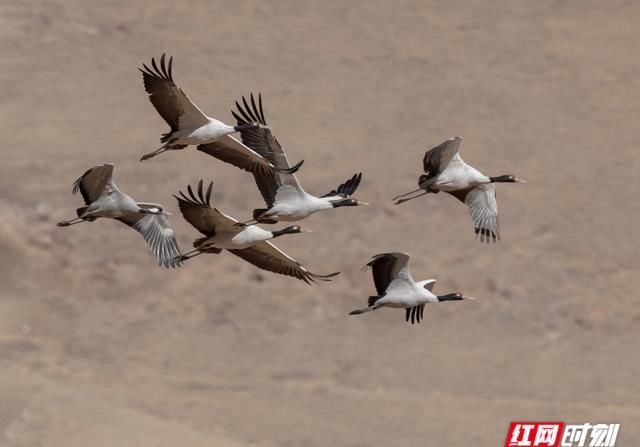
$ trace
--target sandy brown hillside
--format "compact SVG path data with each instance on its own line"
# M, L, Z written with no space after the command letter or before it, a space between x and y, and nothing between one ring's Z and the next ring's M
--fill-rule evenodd
M136 1L26 0L0 3L0 143L0 445L9 447L216 446L502 446L509 421L519 419L622 423L618 446L635 446L640 435L639 304L638 300L640 87L640 3L629 1L314 1ZM104 221L58 229L54 222L71 217L81 198L70 195L71 183L89 167L102 162L115 162L118 186L140 200L162 202L171 211L181 247L188 248L197 232L179 217L172 194L201 178L214 181L216 206L241 219L263 203L250 176L191 149L138 163L139 156L155 148L166 126L148 102L137 67L165 51L175 56L173 77L208 114L228 120L234 100L252 91L262 92L269 121L292 160L307 160L299 175L309 192L324 194L359 170L365 175L357 197L375 205L323 213L303 222L317 233L282 237L278 245L317 272L343 271L335 282L311 288L299 281L259 271L230 254L198 257L177 272L157 268L142 239L116 222ZM525 185L498 185L502 242L486 247L475 241L465 208L442 193L395 208L389 198L415 187L423 151L454 135L464 135L463 158L488 174L514 173L530 181ZM360 270L373 254L389 250L410 252L415 278L438 278L437 292L461 290L479 300L427 307L425 323L405 325L402 311L383 310L360 317L347 317L373 290L370 274Z

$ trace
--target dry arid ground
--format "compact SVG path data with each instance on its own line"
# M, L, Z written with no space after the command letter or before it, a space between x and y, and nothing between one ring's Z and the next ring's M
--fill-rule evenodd
M0 5L0 278L0 445L9 447L214 446L502 446L510 420L551 420L622 423L618 446L637 446L640 432L639 277L640 3L632 1L248 1L5 0ZM370 208L345 208L314 216L303 223L316 233L283 237L278 244L317 272L343 271L334 282L317 286L260 271L231 254L200 256L178 271L158 268L141 237L118 222L102 221L61 229L54 222L73 216L82 199L71 195L71 182L92 165L112 161L118 186L139 200L161 202L171 211L181 247L186 250L198 233L180 217L172 194L201 178L214 180L216 206L242 219L262 203L251 176L189 148L140 163L139 156L155 148L166 126L148 102L137 67L164 52L173 54L175 80L210 115L228 120L234 100L252 91L262 91L269 122L292 160L307 160L299 175L308 191L323 194L359 170L365 177L356 197L374 203ZM425 150L456 134L464 136L462 157L490 175L514 173L530 183L498 186L502 242L488 246L475 242L466 209L447 194L432 195L396 208L389 198L414 188ZM358 317L347 316L373 291L370 273L360 271L372 254L386 251L408 251L415 278L437 278L436 292L461 290L477 301L428 306L422 325L405 324L403 311L384 310Z

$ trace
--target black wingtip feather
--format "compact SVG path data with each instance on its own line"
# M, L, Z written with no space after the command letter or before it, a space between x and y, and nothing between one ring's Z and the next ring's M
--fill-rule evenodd
M212 194L213 182L211 181L208 187L206 197L206 202L208 206L210 203L210 199Z
M244 109L239 103L240 102L236 101L235 102L238 112L242 115L242 119L239 119L235 114L236 119L241 123L247 123L251 121L250 117ZM244 96L243 99L244 101Z
M312 274L312 277L319 280L326 281L331 281L331 278L335 277L341 274L341 272L336 272L326 275Z
M251 93L250 95L251 105L252 103L252 108L254 112L254 115L256 115L256 120L259 120L259 117L258 108L257 108L253 93Z
M201 179L197 185L197 197L191 185L187 185L188 197L183 191L179 191L180 196L174 194L173 196L178 200L179 205L185 202L195 205L211 208L211 198L213 191L213 182L211 181L208 186L205 194L203 180Z
M182 196L182 200L186 201L187 202L191 202L191 199L184 194L184 192L180 191L180 195Z
M166 78L168 78L170 77L167 70L166 57L164 53L162 55L161 62L161 66L163 74Z
M262 124L266 125L266 121L264 115L262 101L261 93L259 91L258 96L259 108L260 116Z
M153 59L152 57L152 62L151 62L153 67L156 72L161 74L160 70L159 70L154 57Z
M173 56L167 57L164 52L159 59L159 63L155 57L151 59L151 68L145 63L141 64L143 68L138 68L143 74L143 76L147 81L148 77L158 80L168 81L173 83L172 69L173 63Z
M337 188L326 194L322 197L326 197L336 195L340 195L346 197L353 195L359 186L362 179L362 173L357 173L343 183L338 186Z
M166 76L165 57L165 53L163 53L160 58L160 63L161 73L165 76Z
M305 160L302 160L296 164L292 167L288 168L276 169L277 171L278 172L286 174L292 174L298 171L301 166L303 165L304 161Z
M408 308L406 308L405 321L409 322L409 319L411 319L411 324L420 323L424 318L424 313L425 303L420 305L415 306Z
M496 240L500 240L500 236L493 231L485 228L475 228L475 237L477 240L479 236L482 243L498 242Z
M203 181L204 180L200 179L197 186L198 197L202 203L203 201L204 203L203 185Z
M235 110L231 110L232 117L233 116L236 120L236 121L240 123L244 122L244 120L237 114ZM236 103L237 105L237 102Z
M242 106L239 101L235 101L237 112L232 111L232 114L239 123L258 122L266 126L266 120L264 116L261 94L258 94L258 102L256 103L255 95L251 93L249 94L249 102L246 97L242 95Z
M244 105L246 109L246 111L249 115L250 116L252 121L254 121L256 120L252 113L251 109L248 104L246 99L243 95L242 100Z

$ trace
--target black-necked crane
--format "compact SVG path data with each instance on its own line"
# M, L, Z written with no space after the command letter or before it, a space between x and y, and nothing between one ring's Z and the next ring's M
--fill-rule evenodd
M203 113L174 82L172 74L173 57L168 58L168 63L164 54L160 58L159 64L152 58L151 67L143 64L142 72L145 89L153 106L170 127L170 131L162 135L161 140L164 145L152 152L143 156L140 160L146 160L168 150L179 150L191 145L197 145L199 150L247 171L268 177L273 174L274 166L266 159L230 135L236 132L260 127L260 123L254 122L234 126L228 125ZM286 171L294 172L298 166Z
M175 237L174 231L170 223L166 213L161 205L151 203L137 202L119 190L112 177L114 165L110 164L102 164L88 170L78 179L74 182L72 190L73 194L80 192L86 205L77 209L77 218L67 221L58 222L57 226L67 226L82 222L91 222L99 218L112 218L124 223L139 232L148 244L157 259L159 264L165 267L180 267L180 262L176 257L180 252Z
M427 151L424 156L423 161L424 174L420 176L418 181L419 189L394 197L397 205L429 193L447 192L463 202L468 208L477 238L480 235L480 242L495 242L500 239L495 183L503 183L526 182L511 175L503 175L491 177L485 175L463 161L459 154L462 137L454 137Z
M209 253L218 254L224 249L252 264L262 269L280 274L294 277L309 283L317 280L326 281L339 274L338 272L327 275L319 275L311 272L304 266L273 245L269 240L288 234L305 232L300 226L290 226L277 231L268 231L256 225L241 226L236 219L219 211L211 206L211 197L213 184L211 181L205 193L203 183L200 179L197 188L197 197L189 184L187 189L188 195L180 191L180 196L175 195L184 218L205 236L194 241L194 250L179 256L179 260L183 261L203 253Z
M436 281L432 279L415 282L408 268L409 256L405 253L394 252L375 255L370 262L365 265L365 269L371 268L376 289L377 295L369 297L367 308L352 311L349 315L356 315L376 310L382 307L399 308L405 308L405 321L411 319L411 323L419 323L424 317L425 304L432 303L470 299L475 299L457 292L438 296L431 292Z
M265 158L276 167L276 172L272 175L268 175L258 172L253 174L257 185L266 203L267 208L254 209L253 214L253 219L244 223L274 223L278 221L287 221L291 222L303 219L316 212L344 206L370 205L351 197L359 186L362 178L362 173L356 174L335 189L320 197L315 196L306 192L293 172L298 169L302 161L292 168L283 149L267 126L263 111L261 95L258 96L258 105L251 94L251 107L243 96L243 106L236 102L238 112L232 112L237 121L244 144ZM252 122L258 122L261 126L250 128L246 126Z

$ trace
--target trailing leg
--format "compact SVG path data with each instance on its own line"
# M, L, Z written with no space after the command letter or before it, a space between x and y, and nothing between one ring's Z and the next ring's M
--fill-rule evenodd
M150 153L146 154L141 157L140 161L144 161L154 157L159 154L168 150L169 150L169 148L166 143L165 145Z
M382 307L383 306L379 304L375 304L375 305L362 309L358 309L350 312L349 315L357 315L365 313L376 310Z
M62 221L57 223L57 226L62 226L60 227L67 226L68 226L83 222L86 220L80 217L78 217L67 221Z
M414 196L397 200L394 205L398 205L407 201L409 201L427 194L430 192L428 191L423 191L423 192Z

